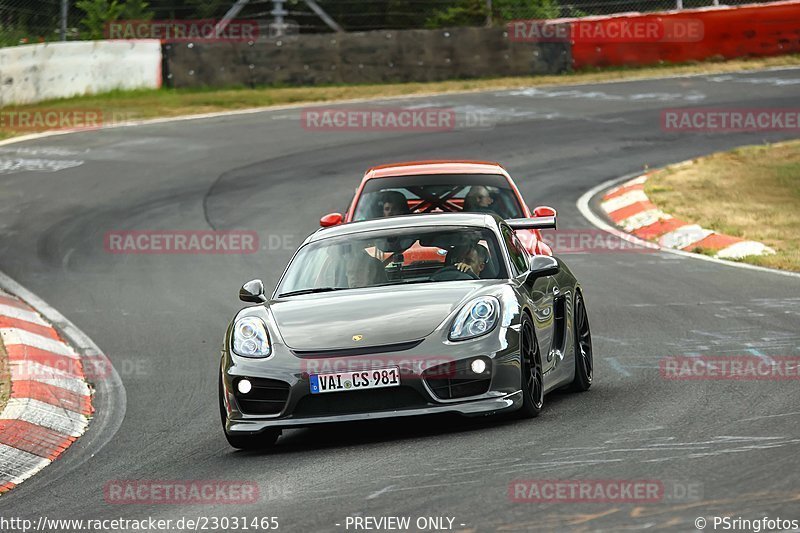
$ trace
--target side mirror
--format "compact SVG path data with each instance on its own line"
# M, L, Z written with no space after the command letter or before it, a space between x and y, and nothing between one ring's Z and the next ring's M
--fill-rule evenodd
M538 278L557 274L560 270L560 266L557 260L551 256L537 255L532 257L530 264L530 270L528 274L527 280L532 281Z
M554 208L547 206L537 206L533 211L532 217L557 217L557 212Z
M340 213L331 213L324 216L320 219L320 227L328 227L338 225L343 222L343 215Z
M262 303L268 301L264 293L264 287L263 282L259 279L255 279L245 283L241 288L239 292L239 298L241 301L255 303Z

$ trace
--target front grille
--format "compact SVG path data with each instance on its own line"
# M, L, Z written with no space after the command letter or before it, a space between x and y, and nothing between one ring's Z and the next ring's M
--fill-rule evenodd
M234 380L234 394L242 413L258 415L277 414L281 412L289 396L290 386L288 383L282 381L262 378L247 378L252 384L252 390L246 394L241 394L238 390L237 386L238 380Z
M419 340L385 345L341 349L303 350L292 350L293 355L303 358L313 358L340 357L386 353L403 351L411 349L421 344L422 339Z
M423 374L423 378L433 394L439 399L455 399L481 395L489 391L491 380L491 372L488 368L483 374L475 374L468 370L468 361L460 361L456 363L448 363L427 369Z
M390 388L358 391L349 391L309 395L302 398L294 409L294 414L299 417L342 415L397 410L425 407L429 405L422 396L414 388L404 386Z
M435 379L426 379L426 382L435 396L440 399L455 399L484 394L488 391L490 383L490 379L486 378L476 379L465 379L437 378Z

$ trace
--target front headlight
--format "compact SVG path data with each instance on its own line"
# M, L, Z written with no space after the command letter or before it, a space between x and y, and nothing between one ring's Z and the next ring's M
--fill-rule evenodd
M449 339L453 341L464 340L478 337L489 333L495 326L500 315L500 306L497 298L490 296L484 296L475 299L467 303L461 310L456 317L450 330Z
M268 357L271 353L271 349L265 323L260 318L251 316L238 319L234 324L232 340L232 348L235 353L241 356L250 357Z

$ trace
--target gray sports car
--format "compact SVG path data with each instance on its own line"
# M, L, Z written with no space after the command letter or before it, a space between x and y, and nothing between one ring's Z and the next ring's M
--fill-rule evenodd
M591 335L581 287L566 265L558 258L542 255L530 257L513 230L555 227L555 217L504 220L490 213L442 213L384 218L321 229L307 238L292 258L271 297L265 296L261 280L249 281L240 290L240 299L257 304L238 311L227 330L221 359L220 410L226 438L234 448L258 448L274 444L283 429L325 423L442 413L476 416L515 411L525 418L538 416L547 393L563 386L582 392L591 386L593 367Z

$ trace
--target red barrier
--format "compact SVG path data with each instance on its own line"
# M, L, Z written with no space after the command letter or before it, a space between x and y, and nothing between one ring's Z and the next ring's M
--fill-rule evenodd
M800 52L800 0L734 7L718 7L653 14L632 14L603 17L594 17L571 21L573 68L656 64L661 62L680 63L717 57L728 59L749 56L769 56ZM684 39L672 37L644 40L609 38L619 33L619 26L635 26L649 24L662 28L688 28L695 32ZM702 35L696 35L698 26L702 28Z

